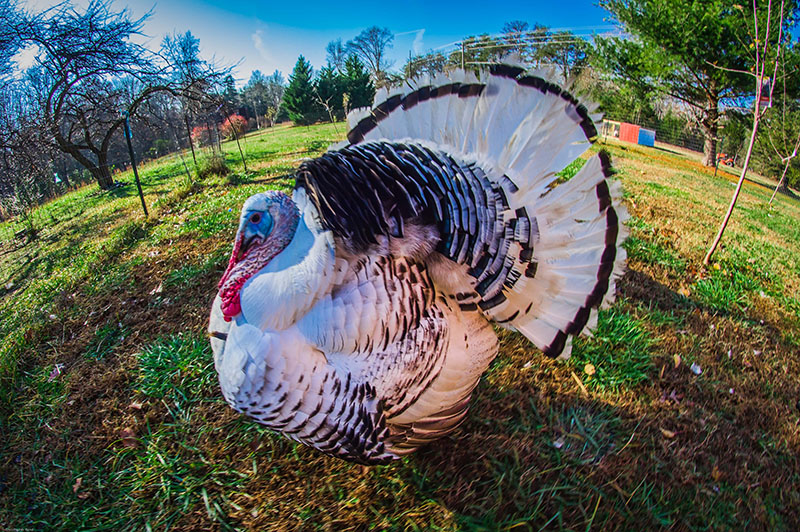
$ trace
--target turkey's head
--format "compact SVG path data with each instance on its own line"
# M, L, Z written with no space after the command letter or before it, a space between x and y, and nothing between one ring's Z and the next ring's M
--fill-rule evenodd
M291 198L282 192L270 191L254 195L247 199L243 207L232 255L227 268L219 284L219 293L221 300L221 308L225 321L229 321L241 312L240 292L244 284L255 274L263 268L291 242L297 228L300 216L299 210Z

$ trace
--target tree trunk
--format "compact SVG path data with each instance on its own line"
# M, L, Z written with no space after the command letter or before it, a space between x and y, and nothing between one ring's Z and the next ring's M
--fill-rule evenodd
M703 260L703 265L708 266L713 255L722 237L733 211L746 176L754 147L760 119L760 110L759 99L756 97L753 119L753 125L750 140L740 176L729 207L720 227L717 235Z
M716 165L717 151L717 138L719 113L716 100L710 101L706 110L706 115L701 123L705 139L704 141L703 162L704 166L712 167Z
M198 166L196 158L195 149L191 133L192 133L189 122L188 114L184 114L184 118L187 131L187 135L193 159L194 166L196 171L199 172Z
M88 168L88 169L93 176L97 182L99 187L103 190L110 190L113 186L113 179L110 172L108 167L103 165L99 165Z
M707 130L703 131L705 136L703 154L703 163L705 166L712 167L716 165L716 131Z

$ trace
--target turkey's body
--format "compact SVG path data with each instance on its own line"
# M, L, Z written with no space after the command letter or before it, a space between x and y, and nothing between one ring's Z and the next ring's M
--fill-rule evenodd
M244 208L233 256L212 309L210 332L223 395L234 408L294 439L341 458L364 463L377 463L396 458L454 430L465 416L472 391L499 348L490 321L521 331L549 356L569 356L570 338L592 324L596 307L613 295L613 282L623 266L621 210L616 187L607 183L608 161L596 155L571 180L553 188L555 174L584 151L595 132L587 110L540 78L522 76L519 68L503 66L481 79L463 75L376 98L377 106L354 117L347 144L301 166L291 202L273 193L254 196Z

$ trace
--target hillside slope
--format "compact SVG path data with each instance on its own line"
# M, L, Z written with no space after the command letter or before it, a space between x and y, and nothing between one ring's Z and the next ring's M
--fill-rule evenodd
M668 151L608 143L630 212L629 271L618 284L619 301L602 314L595 336L578 341L569 363L548 360L517 334L501 333L501 353L479 385L468 420L455 435L395 464L367 469L328 458L274 435L232 412L220 397L204 330L208 307L230 250L240 205L248 195L268 187L291 189L291 170L338 139L342 125L268 129L245 139L250 176L241 174L235 144L224 146L233 176L187 181L181 160L175 155L145 165L141 172L152 219L143 220L133 186L101 194L94 186L77 190L37 210L38 238L29 243L16 240L0 246L0 528L153 530L374 529L494 530L522 526L533 529L799 529L800 521L800 202L780 196L771 210L766 206L771 189L748 182L713 267L704 270L701 260L733 190L733 175L714 176L698 163Z

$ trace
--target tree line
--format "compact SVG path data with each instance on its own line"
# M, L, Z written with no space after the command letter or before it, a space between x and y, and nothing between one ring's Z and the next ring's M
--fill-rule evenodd
M127 160L121 129L126 114L130 120L136 152L153 157L188 147L197 170L197 143L219 148L222 137L237 137L250 128L268 127L287 119L299 125L343 119L349 110L371 104L376 90L415 78L461 68L477 70L512 56L534 68L546 69L562 83L596 103L608 119L664 124L662 139L676 144L683 133L703 138L704 164L715 165L720 149L731 155L743 151L756 88L753 81L754 23L766 8L764 3L740 4L725 0L600 0L623 34L589 38L521 20L507 22L499 33L468 36L451 48L410 56L398 70L388 58L395 37L389 29L373 25L346 42L339 38L326 46L326 64L316 71L301 54L287 82L278 70L269 75L254 70L246 84L238 89L230 70L200 58L198 41L190 32L170 34L155 51L133 43L130 38L140 32L146 17L135 19L126 10L116 11L109 0L92 0L84 10L65 2L35 14L22 10L11 0L0 0L0 139L0 201L18 206L34 203L77 181L94 180L103 190L115 186L113 172ZM781 52L776 58L774 112L767 113L757 134L752 163L755 169L776 177L786 173L785 184L800 185L800 165L795 157L800 136L800 90L797 47L790 37L798 19L797 0L784 0L787 17L769 19L775 30L769 33ZM22 73L14 69L13 58L25 49L35 51L36 61Z
M179 147L197 121L222 112L217 90L226 71L199 57L199 41L189 32L167 36L159 49L154 51L132 42L131 37L140 32L146 17L135 19L125 10L115 11L107 0L92 0L84 10L65 2L37 13L23 11L9 0L1 0L0 17L3 21L0 39L0 197L6 211L17 211L70 185L72 177L78 180L93 179L101 189L114 188L114 169L129 160L121 130L127 118L131 122L136 149L160 155ZM33 51L35 58L32 65L20 72L13 63L13 57L23 50Z

